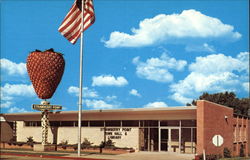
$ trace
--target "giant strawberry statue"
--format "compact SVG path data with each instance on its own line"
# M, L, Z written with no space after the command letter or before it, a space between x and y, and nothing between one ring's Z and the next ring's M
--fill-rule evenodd
M54 49L50 49L43 52L42 51L36 50L30 53L27 59L27 70L31 81L35 90L35 91L39 98L44 99L48 99L52 97L57 87L61 80L64 71L65 63L64 59L61 53L54 52Z

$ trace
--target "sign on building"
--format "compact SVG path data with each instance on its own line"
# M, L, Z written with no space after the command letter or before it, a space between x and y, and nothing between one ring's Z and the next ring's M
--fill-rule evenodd
M223 137L220 135L215 135L212 139L213 144L218 147L222 145L224 141Z

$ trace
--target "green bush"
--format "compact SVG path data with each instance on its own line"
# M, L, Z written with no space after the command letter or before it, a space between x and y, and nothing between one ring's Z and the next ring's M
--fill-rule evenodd
M27 142L26 140L28 146L29 144L32 148L34 144L35 143L32 136L28 137L27 138Z
M78 149L78 144L75 144L72 146L75 151Z
M14 144L12 145L16 144L16 140L13 136L9 141L8 144L10 145Z
M17 142L15 143L19 146L21 146L26 143L23 142Z
M105 146L105 142L102 141L99 146L98 148L104 148Z
M206 160L218 160L223 157L220 155L212 154L208 154L210 155L206 155ZM199 158L199 160L203 160L203 154L198 156Z
M59 145L64 149L66 149L68 145L68 140L62 140L60 144Z
M109 139L104 143L104 147L107 148L111 149L115 148L115 144L114 146L115 142L114 142L110 139Z
M83 149L90 148L93 143L92 143L86 138L84 138L84 140L81 145L81 149Z
M225 158L231 158L231 152L226 146L223 151L224 157Z

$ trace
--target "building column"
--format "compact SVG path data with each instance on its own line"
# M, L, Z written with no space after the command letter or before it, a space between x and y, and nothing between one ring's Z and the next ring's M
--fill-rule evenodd
M158 150L160 153L161 149L161 134L160 123L160 119L158 122Z
M179 125L179 153L181 153L181 147L182 149L181 144L181 120L178 122L180 122Z

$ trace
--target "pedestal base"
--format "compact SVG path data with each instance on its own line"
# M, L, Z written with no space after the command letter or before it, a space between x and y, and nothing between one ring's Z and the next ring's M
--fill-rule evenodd
M33 149L34 151L38 151L42 152L47 151L55 151L56 147L55 145L51 144L44 145L40 144L34 144Z

